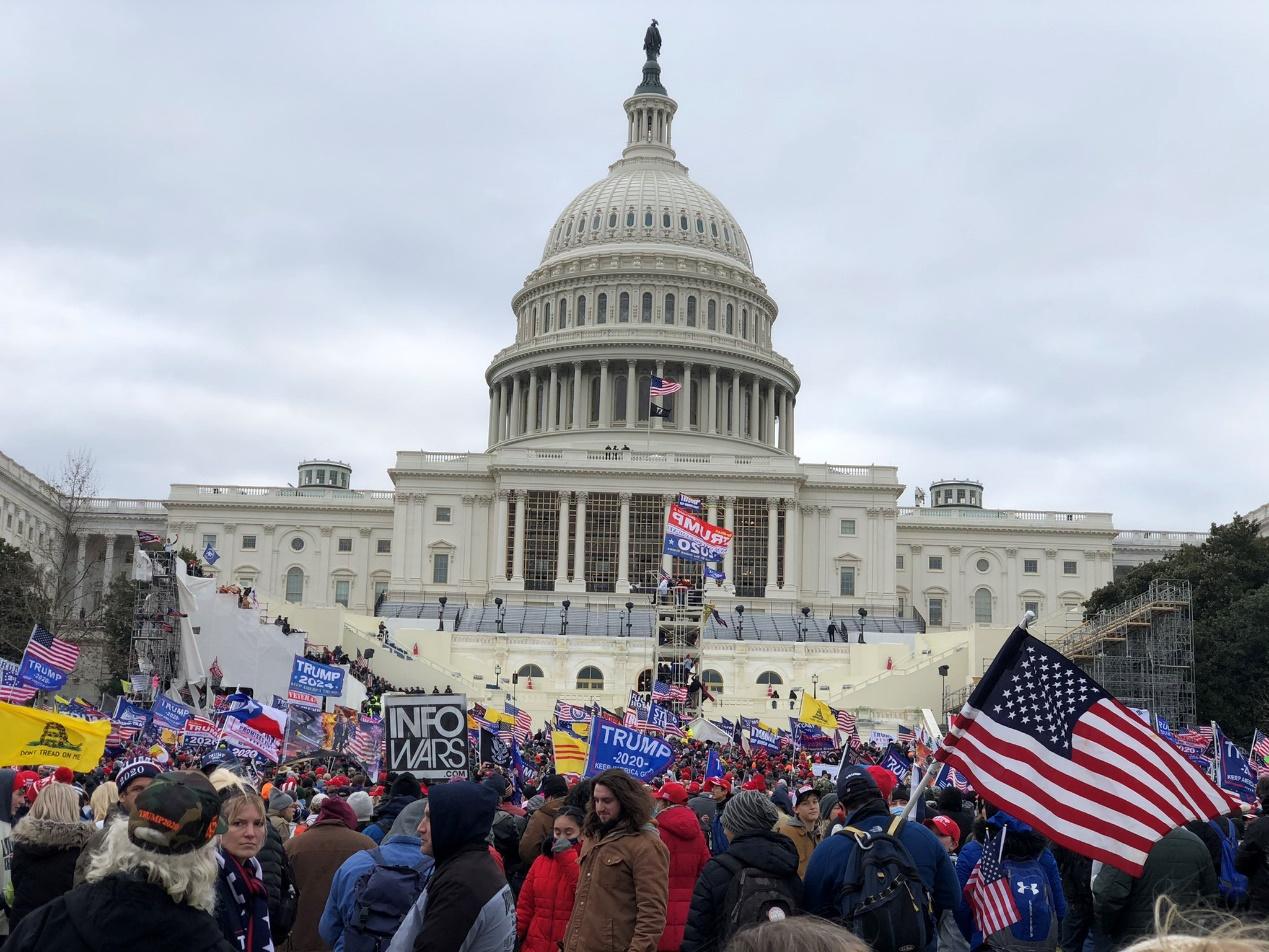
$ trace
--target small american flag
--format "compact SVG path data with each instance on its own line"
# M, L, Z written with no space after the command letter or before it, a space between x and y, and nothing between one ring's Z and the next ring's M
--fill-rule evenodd
M34 698L37 692L37 688L21 684L18 675L18 665L13 662L0 658L0 701L18 704L25 704Z
M68 674L75 669L79 654L79 647L56 637L41 626L35 625L26 649L27 655Z
M686 703L688 699L686 686L670 685L658 680L653 683L652 701L665 701Z
M505 712L514 718L513 732L516 742L522 745L527 741L532 732L532 716L507 702L503 705Z
M650 378L650 388L649 393L650 397L660 397L670 395L679 392L682 388L678 382L666 378L662 378L654 376Z
M975 923L985 938L1009 927L1020 920L1020 913L1012 894L1011 882L1005 876L1001 860L1005 833L1002 827L999 832L991 833L984 845L980 860L974 867L964 888L964 895L971 908Z
M900 744L911 744L915 742L915 733L912 728L904 726L899 726L897 732L897 739Z
M1254 734L1251 750L1250 762L1258 777L1269 772L1269 738L1257 728Z
M140 728L136 726L127 726L112 723L112 728L106 739L106 746L113 748L123 747L138 735Z
M142 546L154 544L159 544L163 542L163 538L154 533L144 530L137 529L138 544Z
M838 728L857 739L857 720L855 715L843 710L834 710Z
M1177 739L1195 746L1203 746L1205 750L1213 745L1213 732L1210 726L1191 728L1184 728L1176 732Z
M213 661L208 670L210 675L215 679L219 680L223 678L223 670L219 664L218 655Z

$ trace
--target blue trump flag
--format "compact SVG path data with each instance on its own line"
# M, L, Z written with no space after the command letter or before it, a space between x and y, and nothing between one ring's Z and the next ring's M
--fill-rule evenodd
M25 654L17 671L17 677L20 684L36 688L42 691L57 690L63 687L68 679L68 673L41 660Z
M780 745L778 735L754 724L749 730L750 747L759 747L771 752L778 752Z
M589 749L584 776L590 779L609 769L621 769L637 780L649 782L664 772L673 760L674 752L672 747L661 739L601 718L592 718L590 732Z
M719 755L717 749L710 749L704 774L705 779L714 778L721 778L724 774Z
M911 770L911 761L907 758L892 745L887 749L880 762L880 766L895 773L901 783L906 783Z
M294 659L289 688L305 693L328 697L339 697L343 692L345 671L341 668L320 663L298 655Z
M155 723L159 726L178 731L183 729L186 723L193 714L192 709L185 705L160 694L154 701L152 712Z
M1217 724L1213 721L1213 734L1216 751L1215 762L1217 766L1217 784L1224 790L1234 794L1246 803L1256 803L1256 775L1246 755L1231 741L1225 736Z
M111 720L119 725L144 728L150 723L151 712L134 704L121 697L117 699L116 707Z

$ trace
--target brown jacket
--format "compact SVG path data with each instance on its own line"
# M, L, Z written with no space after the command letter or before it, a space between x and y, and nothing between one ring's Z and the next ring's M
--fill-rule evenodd
M774 831L790 838L797 850L799 859L798 866L798 878L804 878L809 859L820 839L817 829L809 829L800 821L793 818L782 816Z
M585 841L581 850L580 872L573 908L563 945L564 952L655 952L665 927L667 906L669 854L653 825L638 831L617 829L597 841Z
M552 832L554 819L559 813L565 801L564 797L549 799L530 817L526 828L519 845L519 855L526 871L530 868L535 859L541 854L540 849L543 841Z
M293 837L286 842L285 851L293 867L299 898L296 921L286 946L293 952L328 952L329 948L319 936L318 927L335 873L347 858L360 851L374 849L377 845L370 837L350 829L339 820L325 819L317 822L301 837Z

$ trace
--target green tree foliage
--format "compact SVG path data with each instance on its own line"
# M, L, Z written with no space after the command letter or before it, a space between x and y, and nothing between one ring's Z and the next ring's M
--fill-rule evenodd
M16 661L23 652L34 624L47 622L48 602L42 583L42 576L29 554L0 540L0 656Z
M1256 727L1269 730L1269 540L1260 536L1258 524L1238 515L1228 525L1212 525L1209 539L1200 546L1184 546L1165 558L1136 567L1113 582L1093 592L1085 605L1087 617L1145 592L1153 578L1188 579L1193 591L1194 643L1196 670L1197 716L1200 723L1216 720L1227 734L1246 744Z
M132 632L135 595L134 583L123 573L113 579L103 601L100 623L106 637L111 686L116 678L126 678L130 672L128 663Z

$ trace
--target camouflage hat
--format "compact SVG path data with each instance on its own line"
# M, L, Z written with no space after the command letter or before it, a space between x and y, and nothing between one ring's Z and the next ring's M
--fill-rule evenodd
M128 824L129 839L138 847L161 854L177 854L190 852L210 842L216 833L219 821L220 800L215 790L204 775L195 771L173 771L161 774L137 797Z

